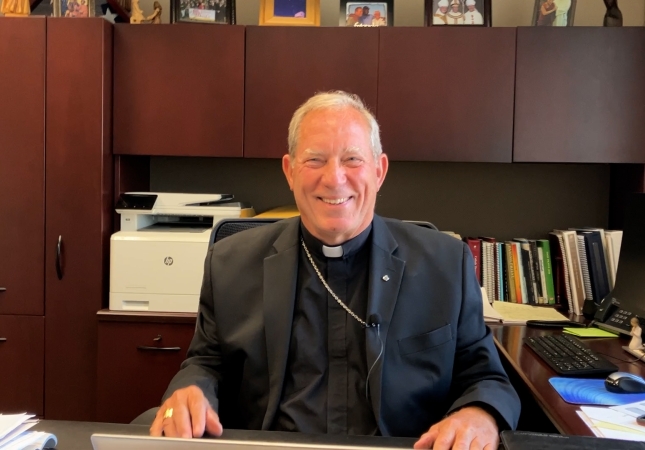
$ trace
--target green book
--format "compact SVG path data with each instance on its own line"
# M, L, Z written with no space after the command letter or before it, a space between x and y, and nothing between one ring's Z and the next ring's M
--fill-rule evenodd
M555 295L553 279L552 261L551 256L549 241L544 239L535 241L537 246L542 249L543 255L544 265L544 269L546 288L546 292L548 304L552 305L555 304Z

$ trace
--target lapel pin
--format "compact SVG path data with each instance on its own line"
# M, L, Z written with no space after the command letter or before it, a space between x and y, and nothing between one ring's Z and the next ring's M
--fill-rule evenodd
M387 282L390 279L388 275L384 275L382 278L383 280Z

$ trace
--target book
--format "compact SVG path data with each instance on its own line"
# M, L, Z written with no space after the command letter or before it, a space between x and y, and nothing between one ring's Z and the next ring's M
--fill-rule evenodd
M528 298L526 294L526 283L524 277L523 270L521 262L521 257L520 244L516 242L511 242L513 264L515 271L515 278L517 299L517 303L528 303Z
M568 311L580 315L580 308L573 301L572 287L570 281L568 264L565 250L564 249L564 240L561 232L555 231L548 234L552 243L552 248L556 251L555 256L557 280L556 284L558 296L557 303L568 305Z
M543 260L544 272L544 280L546 293L547 303L551 305L556 304L555 297L553 274L553 267L549 240L544 239L536 241L536 244L541 252Z
M607 244L607 251L609 263L608 272L609 277L610 291L615 286L616 274L618 265L623 232L622 230L605 230L604 232Z
M57 439L55 435L45 432L27 431L39 421L37 419L33 419L34 415L24 414L14 414L6 415L0 414L0 450L17 450L21 449L38 450L45 448L54 448L57 444Z
M472 237L465 237L464 240L470 249L473 256L475 267L475 272L480 286L482 285L481 268L481 242L479 239Z
M591 288L594 301L599 304L611 291L609 283L608 270L601 237L601 233L597 231L582 232L585 244L588 262Z
M507 302L495 301L490 304L486 295L485 289L482 288L483 309L484 319L486 323L514 324L526 324L526 320L557 321L567 320L567 318L553 308Z
M508 294L507 297L508 301L515 303L518 303L516 291L515 276L515 272L513 264L512 251L512 246L510 242L505 242L504 245L505 258L506 274L506 282Z
M585 293L577 241L577 233L572 230L554 230L562 234L565 257L567 264L572 297L572 302L575 314L580 315L585 299Z

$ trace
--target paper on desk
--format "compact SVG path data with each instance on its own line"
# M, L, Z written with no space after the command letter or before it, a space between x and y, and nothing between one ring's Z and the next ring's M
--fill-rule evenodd
M618 335L595 327L589 328L564 328L563 331L565 333L584 338L601 337L618 337Z
M486 322L495 322L507 324L526 324L526 320L557 321L567 320L568 318L564 316L553 308L549 307L541 307L529 305L498 301L494 301L492 307L488 302L484 300L484 317Z
M594 434L601 433L602 437L640 441L645 441L645 428L637 423L635 417L614 410L615 407L610 408L604 407L594 407L582 406L581 410L589 420L583 420L589 427L589 422L592 424L590 428Z
M614 410L620 413L622 413L632 417L637 417L645 414L645 401L640 401L638 402L630 403L622 405L610 407Z

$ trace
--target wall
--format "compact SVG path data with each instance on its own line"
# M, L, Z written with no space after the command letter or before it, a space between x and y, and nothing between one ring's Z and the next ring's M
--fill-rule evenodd
M441 229L454 231L463 235L491 236L507 240L515 237L542 238L553 228L595 226L606 228L609 205L609 166L597 164L514 164L393 162L377 201L377 214L404 219L431 221ZM213 158L152 157L150 167L150 190L165 192L232 193L238 200L250 202L259 213L273 207L295 203L282 172L280 160Z

